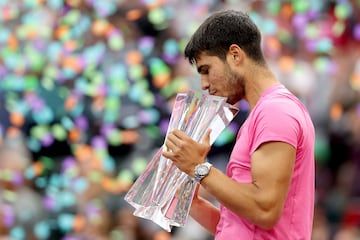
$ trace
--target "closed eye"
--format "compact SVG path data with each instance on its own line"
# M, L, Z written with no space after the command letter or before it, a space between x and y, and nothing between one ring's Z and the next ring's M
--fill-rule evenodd
M201 65L203 66L199 66L198 69L197 68L199 74L203 75L207 75L209 72L209 67L206 65Z

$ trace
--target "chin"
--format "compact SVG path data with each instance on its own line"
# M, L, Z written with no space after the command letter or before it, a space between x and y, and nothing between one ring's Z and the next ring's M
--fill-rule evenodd
M228 98L227 101L228 104L233 105L234 105L240 101L241 100L237 100L233 98L232 99Z

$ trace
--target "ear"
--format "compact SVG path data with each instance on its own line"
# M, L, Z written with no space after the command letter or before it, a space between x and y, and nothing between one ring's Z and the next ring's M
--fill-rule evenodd
M240 63L244 60L245 56L246 56L244 51L236 44L231 44L229 48L229 54L231 58L232 61L235 61L235 63Z

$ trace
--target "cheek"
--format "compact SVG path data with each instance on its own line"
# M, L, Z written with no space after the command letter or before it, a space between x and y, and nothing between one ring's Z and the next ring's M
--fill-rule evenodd
M220 87L222 88L225 86L223 86L225 82L225 77L224 75L220 75L220 74L215 73L210 75L209 76L209 81L210 85L215 86L218 88Z

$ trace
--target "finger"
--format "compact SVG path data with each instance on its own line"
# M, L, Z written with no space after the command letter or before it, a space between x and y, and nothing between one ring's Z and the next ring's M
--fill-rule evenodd
M186 133L177 129L176 129L171 133L173 133L173 137L174 136L181 140L186 140L184 139L190 138Z
M162 154L165 158L172 160L173 156L173 153L169 151L163 151Z
M165 149L162 151L162 155L166 158L170 158L169 159L171 158L171 153L172 155L171 151Z
M168 151L172 151L176 150L176 145L171 139L167 139L165 142L166 150Z
M175 136L173 131L172 131L168 133L166 137L166 139L169 139L173 141L178 137Z
M210 145L210 141L211 131L213 130L209 129L206 133L202 140L203 143Z
M177 145L178 145L178 144L180 140L174 133L175 132L170 132L166 137L166 142L173 143L171 144Z
M175 132L170 132L166 138L167 141L171 142L176 146L178 146L182 140Z

